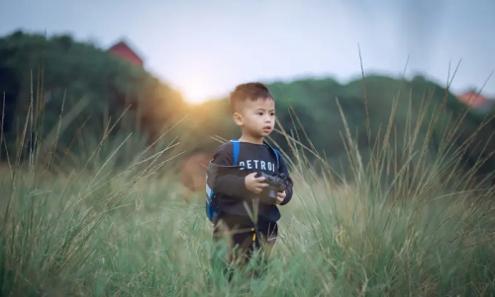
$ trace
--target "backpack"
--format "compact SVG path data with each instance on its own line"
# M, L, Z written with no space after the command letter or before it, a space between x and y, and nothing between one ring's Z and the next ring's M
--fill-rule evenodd
M208 171L207 169L206 180L206 214L211 223L215 222L218 216L219 212L218 206L214 202L216 194L212 189L212 185L208 185ZM238 166L238 160L240 148L240 140L229 140L232 144L232 148L233 162L232 166ZM265 142L264 144L268 146L270 150L274 155L276 159L276 168L279 169L279 154L278 150L274 148ZM210 169L211 165L211 160L208 166Z

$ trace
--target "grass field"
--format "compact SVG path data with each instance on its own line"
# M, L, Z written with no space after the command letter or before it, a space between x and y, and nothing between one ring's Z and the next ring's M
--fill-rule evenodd
M344 138L348 148L349 176L339 177L325 159L318 157L311 161L307 157L316 152L301 145L291 137L291 174L295 183L295 194L290 204L281 207L282 218L279 224L279 236L266 273L260 278L245 278L241 272L230 283L211 264L211 225L205 216L203 192L187 203L181 196L182 190L175 171L166 161L174 158L165 145L139 155L120 166L114 166L113 160L125 149L126 137L93 162L95 153L83 158L80 166L70 165L56 171L49 171L33 157L30 161L3 163L0 175L0 218L1 222L0 253L1 296L495 296L495 212L493 187L476 181L472 172L461 171L455 153L449 154L450 146L446 145L433 155L426 151L427 141L415 134L417 130L413 124L405 142L393 143L389 128L370 152L369 162L364 163L349 131ZM101 146L95 145L95 151L100 152Z

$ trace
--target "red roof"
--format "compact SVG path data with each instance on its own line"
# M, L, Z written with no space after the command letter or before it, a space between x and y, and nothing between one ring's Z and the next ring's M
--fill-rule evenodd
M142 66L143 66L143 61L135 51L130 48L130 47L127 43L123 41L120 41L108 49L108 51L130 62L135 65Z
M471 107L477 108L482 106L486 104L487 98L484 96L474 91L468 91L459 96L458 95L459 100Z

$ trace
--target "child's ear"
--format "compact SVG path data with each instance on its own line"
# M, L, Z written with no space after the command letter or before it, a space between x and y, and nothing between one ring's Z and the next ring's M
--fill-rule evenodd
M241 114L238 112L234 112L233 115L233 119L236 124L236 125L241 126L242 126L243 122L243 118Z

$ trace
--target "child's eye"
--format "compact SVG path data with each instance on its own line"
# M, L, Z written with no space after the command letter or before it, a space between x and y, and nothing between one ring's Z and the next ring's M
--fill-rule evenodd
M259 115L263 115L263 113L261 112L256 113Z

